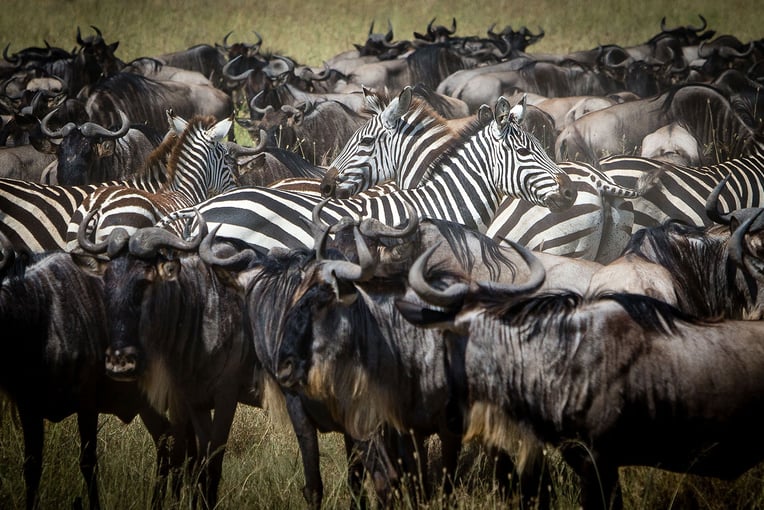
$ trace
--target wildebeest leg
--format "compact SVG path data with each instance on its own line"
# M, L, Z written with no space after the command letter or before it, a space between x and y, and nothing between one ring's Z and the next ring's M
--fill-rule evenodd
M80 440L80 457L79 461L80 469L88 490L89 505L91 510L96 510L100 507L97 478L97 431L98 413L94 410L82 411L77 414L78 429Z
M158 508L162 506L162 500L165 495L166 484L171 467L178 469L182 466L182 458L179 464L173 465L173 461L172 452L173 448L178 449L182 449L179 445L174 442L176 438L172 437L170 422L162 415L149 406L144 406L139 413L144 425L151 436L154 442L157 452L155 485L152 496L152 508Z
M222 396L218 398L215 404L213 421L211 425L211 435L209 439L208 450L204 451L207 460L208 482L206 492L207 506L212 509L216 507L219 486L222 476L222 467L226 446L234 417L238 400L236 388L232 388L228 391L224 391Z
M36 507L38 491L41 476L42 466L42 455L44 435L43 419L41 415L33 410L24 409L20 405L18 409L24 437L24 456L23 471L26 487L26 506L28 510Z
M622 510L622 500L617 467L608 462L589 450L584 451L580 445L573 447L566 447L561 450L566 461L579 476L581 485L581 505L584 510Z
M319 509L321 505L323 496L323 485L320 473L318 440L316 427L312 424L298 395L285 391L284 395L287 409L298 443L302 458L303 467L306 484L302 491L309 508L314 509Z
M461 436L448 432L439 434L441 445L441 453L443 468L443 476L442 485L444 494L449 495L453 492L459 455L461 451Z
M368 502L363 489L363 485L365 469L359 455L360 453L356 447L356 441L348 434L343 434L346 456L348 467L347 481L351 492L351 508L357 508L363 510L367 508Z
M524 438L524 459L519 469L519 482L521 494L525 507L545 510L549 508L551 503L551 492L552 482L549 470L549 464L544 454L544 445L534 437L529 436Z

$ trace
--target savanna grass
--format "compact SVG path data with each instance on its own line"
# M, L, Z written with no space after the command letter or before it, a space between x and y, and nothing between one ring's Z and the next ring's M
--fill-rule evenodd
M92 34L91 24L101 29L107 42L120 41L117 55L125 60L184 49L199 43L219 44L227 32L234 31L228 42L254 42L256 30L263 38L263 47L292 57L301 63L315 65L364 41L373 20L376 32L385 32L390 20L396 40L412 38L414 31L423 32L431 19L448 26L456 18L458 35L483 35L495 22L497 31L508 25L546 31L543 39L528 50L538 53L583 50L610 43L626 45L642 43L660 30L660 21L665 15L667 26L698 25L700 13L717 34L733 34L744 42L764 36L759 1L607 1L537 0L533 2L490 0L483 2L400 2L361 0L330 2L297 0L266 1L260 0L138 0L133 2L89 0L5 0L0 8L0 42L11 54L25 47L50 45L74 49L78 26L84 36ZM228 446L220 495L219 509L278 509L305 508L301 492L303 481L299 452L290 427L272 424L263 411L240 406ZM669 509L698 508L711 510L764 508L764 469L760 466L732 483L638 467L622 469L625 502L628 509ZM110 416L101 416L99 434L99 483L104 509L149 509L155 462L153 442L138 419L127 425ZM71 417L58 424L47 423L40 509L68 508L78 497L86 500L84 484L79 472L76 420ZM24 509L23 439L11 406L0 398L0 509ZM506 508L490 480L490 461L473 445L462 457L460 482L447 508L462 509ZM321 436L321 468L325 482L325 508L348 508L351 503L345 482L345 457L341 439L336 433ZM574 509L578 493L575 478L552 450L547 457L553 469L554 509ZM187 488L176 503L166 500L167 507L190 508L192 496ZM422 507L432 509L445 508L439 497ZM414 502L401 497L395 508L411 508ZM517 499L509 507L518 507Z

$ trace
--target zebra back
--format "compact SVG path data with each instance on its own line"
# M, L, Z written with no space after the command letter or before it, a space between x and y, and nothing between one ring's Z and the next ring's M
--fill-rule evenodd
M101 187L118 185L153 192L159 190L167 180L166 168L167 156L164 147L177 142L172 133L168 133L163 142L151 155L141 171L130 179L126 180L76 186L44 185L32 182L9 179L0 179L0 231L8 237L16 250L21 251L42 252L63 249L66 245L68 225L77 208L94 192Z
M175 210L192 206L209 197L232 189L236 186L233 170L234 162L228 155L227 149L221 142L226 136L232 125L232 119L224 119L218 122L211 116L196 116L188 122L168 112L171 124L178 135L177 142L163 149L169 154L167 165L167 179L159 189L152 191L121 186L102 187L87 197L76 210L69 221L65 248L70 251L79 249L77 234L83 220L90 215L92 224L88 226L87 235L98 241L105 239L115 228L120 227L130 232L140 228L154 225L160 218Z
M421 217L437 218L456 222L484 232L504 194L510 195L560 209L569 206L575 198L575 192L566 174L550 160L542 148L524 133L517 124L517 118L505 101L499 101L495 120L484 126L476 125L456 140L433 162L431 179L418 188L379 194L365 192L347 199L330 201L322 210L322 220L331 225L348 216L358 219L372 217L390 225L399 224L408 218L408 208L413 207ZM312 246L313 238L309 225L303 220L311 218L313 209L322 198L313 193L299 193L286 190L250 187L233 190L199 204L198 208L210 228L220 225L219 236L244 242L261 251L276 247L289 248ZM174 222L180 218L187 218L191 211L186 209L162 219L158 226L170 227L181 235L185 222Z
M614 156L603 159L600 163L601 170L616 182L626 187L636 186L647 177L655 182L640 198L633 200L634 218L632 233L642 228L656 226L670 219L676 220L690 225L709 226L714 223L706 216L705 204L710 193L725 176L730 175L729 181L719 197L720 207L727 211L743 208L764 206L764 152L760 149L752 155L727 161L714 165L691 168L638 157Z

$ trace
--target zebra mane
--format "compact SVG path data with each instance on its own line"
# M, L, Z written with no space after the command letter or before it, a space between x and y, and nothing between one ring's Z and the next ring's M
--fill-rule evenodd
M478 115L457 132L456 136L446 142L443 147L439 155L433 159L429 166L427 173L428 175L441 166L443 162L449 160L458 150L462 148L465 143L490 124L492 118Z
M161 159L167 157L167 162L166 173L167 179L163 185L166 186L173 182L177 170L178 162L183 151L183 148L188 137L195 131L200 129L205 130L213 126L218 121L212 116L206 116L196 115L189 120L186 128L180 135L176 137L175 143L170 144L166 147L167 153L157 154ZM155 150L150 156L150 160L154 154ZM164 145L164 141L160 146L160 148Z

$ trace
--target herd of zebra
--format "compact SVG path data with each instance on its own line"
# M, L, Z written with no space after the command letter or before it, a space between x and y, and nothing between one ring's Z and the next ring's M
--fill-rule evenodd
M302 453L306 503L317 509L323 498L316 431L343 432L348 449L349 483L354 492L362 491L362 471L370 473L380 502L387 504L416 467L423 439L436 433L442 442L447 490L452 485L460 444L475 437L509 458L525 503L549 507L543 444L556 446L579 477L584 508L620 508L618 466L639 464L732 479L764 459L758 435L764 422L764 362L761 236L764 183L764 145L758 100L741 100L715 83L679 84L646 98L621 98L603 111L634 103L644 116L659 103L665 118L698 134L677 111L698 100L725 122L726 136L745 136L745 143L724 145L725 160L697 167L624 153L593 159L591 146L578 161L562 160L539 129L540 97L539 90L517 90L515 81L456 121L442 113L443 98L413 81L399 85L357 83L374 63L387 69L419 52L458 47L499 60L456 70L440 81L449 84L470 70L473 100L493 65L515 73L532 62L613 70L614 47L600 47L587 54L598 64L584 65L584 54L535 58L524 49L541 36L507 29L491 38L453 38L454 28L432 26L411 45L371 32L365 46L358 46L359 69L350 70L347 56L332 60L311 89L340 74L346 96L360 101L362 119L324 165L283 163L292 177L242 186L243 172L258 157L277 153L264 123L269 114L307 115L319 102L303 90L299 107L271 104L299 91L291 80L312 81L286 56L262 56L259 67L233 72L260 52L260 44L219 45L230 57L217 76L200 77L245 97L253 115L244 123L261 136L258 148L245 148L229 140L235 117L196 114L184 119L173 104L164 104L167 132L125 180L69 186L0 178L0 323L3 329L0 387L16 404L24 430L27 507L35 506L42 464L42 422L76 413L80 421L81 461L91 508L98 507L94 419L104 411L128 420L140 413L156 442L160 476L172 472L187 454L199 460L200 504L215 508L226 443L237 404L286 408ZM665 29L650 44L672 60L656 67L674 72L693 46L697 60L749 64L753 77L764 52L761 40L731 51L732 42L710 41L703 28ZM37 90L35 104L23 112L10 100L16 122L40 114L33 126L55 139L96 131L107 138L128 133L125 106L109 113L121 126L115 131L75 120L55 130L47 126L66 101L41 114ZM117 80L138 83L128 70L108 75L110 98L89 113L119 104ZM577 119L566 155L594 116L593 111ZM19 56L0 93L19 83L23 59ZM704 64L684 70L696 78L713 72ZM98 37L79 41L85 49L105 42ZM631 63L649 62L621 48ZM98 82L78 89L105 90ZM695 33L693 44L676 42ZM500 485L515 477L499 473Z

